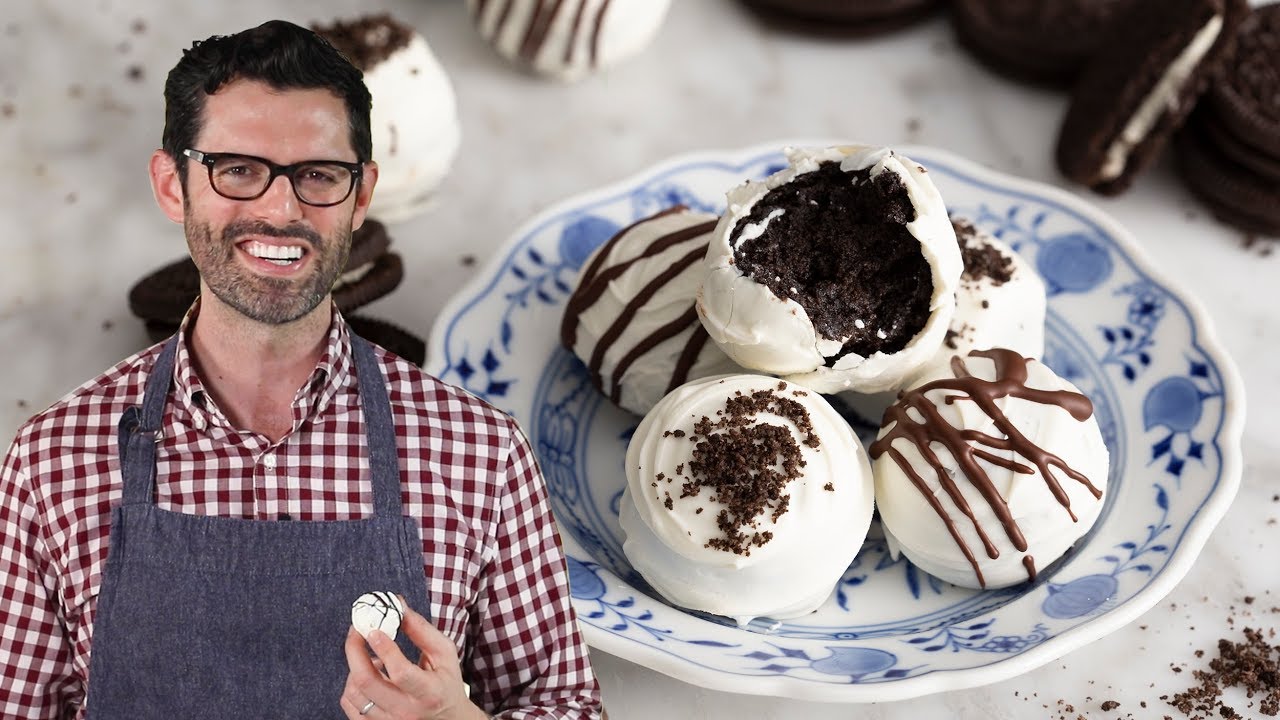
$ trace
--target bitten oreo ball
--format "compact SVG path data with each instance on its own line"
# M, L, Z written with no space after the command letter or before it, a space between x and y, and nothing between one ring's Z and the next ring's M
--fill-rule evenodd
M352 625L366 640L370 632L376 628L389 638L394 640L402 622L405 608L399 597L392 592L370 592L362 595L353 602L351 614Z
M728 207L714 231L706 257L707 272L695 305L712 340L742 367L781 376L824 394L841 391L877 392L897 389L939 350L955 311L955 290L963 267L959 247L941 197L923 167L887 148L851 146L811 150L788 150L789 166L761 182L751 181L728 192Z

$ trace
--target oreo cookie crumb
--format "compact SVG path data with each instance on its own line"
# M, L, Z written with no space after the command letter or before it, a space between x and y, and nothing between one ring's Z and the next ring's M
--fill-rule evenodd
M127 70L127 77L132 81L139 81L143 79L144 75L144 70L142 66L138 65L131 65Z
M7 103L0 104L0 116L7 118L13 117L16 113L16 109L14 104L5 102Z
M27 401L23 399L18 399L16 402L18 409L24 409L28 407Z
M145 20L141 19L135 19L131 25L130 28L133 33L139 35L144 34L147 28Z
M1275 633L1246 627L1242 630L1246 639L1241 643L1223 637L1217 642L1218 656L1210 660L1208 670L1195 670L1191 673L1199 683L1182 692L1160 698L1188 717L1197 720L1216 715L1225 718L1243 718L1234 708L1222 702L1225 688L1241 688L1252 701L1256 697L1257 708L1263 715L1274 716L1280 713L1280 645L1272 645L1267 639Z
M334 21L331 25L313 24L311 29L324 37L355 66L362 71L366 72L401 48L406 47L412 39L413 31L408 27L396 21L387 12L362 17L349 21Z
M470 254L466 254L468 255L463 255L460 259L461 264L465 267L470 267L475 265L477 260L475 256Z
M695 444L688 466L689 476L682 486L681 498L698 496L704 487L716 493L710 497L726 506L716 516L717 527L723 535L709 539L706 547L749 557L752 547L761 547L772 539L773 533L756 531L765 512L774 521L787 512L790 499L786 486L800 475L805 464L801 449L790 429L781 425L752 422L757 414L767 412L790 420L804 437L803 445L816 449L821 444L813 432L812 421L806 409L796 401L778 394L787 387L782 382L778 389L760 390L747 395L739 391L726 399L725 409L714 422L706 415L696 422L690 441ZM668 431L664 436L673 435L679 431Z
M979 240L977 228L967 220L953 218L952 223L961 251L964 266L962 278L972 281L977 281L987 277L997 287L1012 279L1013 265L1012 260L995 247Z
M101 327L104 332L111 331L114 327L114 322L109 319L103 321Z
M1120 702L1113 700L1108 700L1101 703L1100 708L1104 711L1110 711L1120 706Z

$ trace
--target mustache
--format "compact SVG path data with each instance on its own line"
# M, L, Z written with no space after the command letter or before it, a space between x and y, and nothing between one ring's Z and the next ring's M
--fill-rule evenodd
M303 240L307 242L313 247L320 249L325 243L324 238L315 230L300 224L293 224L283 227L276 227L260 220L238 220L230 223L223 228L222 235L224 241L233 241L245 235L256 235L279 238L290 238Z

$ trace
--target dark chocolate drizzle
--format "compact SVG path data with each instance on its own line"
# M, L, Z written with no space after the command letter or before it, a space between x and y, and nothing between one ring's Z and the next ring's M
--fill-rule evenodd
M602 366L605 353L622 334L643 306L664 286L691 265L703 259L706 253L705 247L698 247L689 252L651 280L630 300L596 344L588 364L588 368L596 387L603 392L603 383L600 370ZM660 328L650 336L659 335L670 337L697 320L693 305L681 318ZM612 374L615 382L624 373L625 367L621 361ZM624 360L629 364L637 356L631 352ZM611 393L611 397L616 403L615 393ZM658 344L654 341L649 347Z
M535 0L517 52L517 57L523 62L532 64L546 44L550 31L564 4L564 0ZM571 64L575 57L578 40L583 29L583 20L589 0L578 0L562 59L566 65ZM589 28L589 64L595 68L598 64L600 38L605 16L610 4L609 0L602 1ZM500 11L490 38L495 39L501 35L510 18L513 7L518 0L507 0ZM479 23L488 4L487 0L478 0L472 14L473 20Z
M972 524L989 558L998 558L1000 553L981 526L950 473L931 448L936 441L947 449L968 481L977 489L999 519L1010 542L1023 554L1029 547L1006 502L976 459L1022 474L1034 474L1037 469L1052 494L1075 522L1070 500L1050 468L1055 467L1099 497L1103 494L1087 477L1067 465L1061 458L1034 444L1017 429L997 406L996 401L1007 396L1062 408L1081 423L1093 414L1093 404L1082 394L1063 390L1051 391L1026 387L1028 360L1008 349L972 351L969 356L991 359L995 366L995 380L989 381L970 375L962 357L952 357L951 368L956 377L936 380L904 393L884 414L882 434L869 448L872 459L887 453L909 477L941 519L974 570L980 585L985 588L985 581L974 554L959 533L958 528L920 474L892 444L897 439L909 440L935 472L941 487ZM971 400L990 418L1004 437L991 436L976 430L955 428L942 417L933 401L926 394L934 390L953 391L943 398L948 405L960 400ZM1030 580L1035 578L1034 563L1028 554L1023 559ZM1002 458L981 447L1013 451L1014 458ZM917 423L909 413L912 408L925 420Z
M686 382L691 369L709 338L698 319L692 302L685 313L655 330L641 340L621 358L611 374L609 387L605 387L601 367L605 356L643 307L662 287L705 256L707 244L703 242L698 244L652 279L632 298L598 341L588 362L593 384L616 404L621 396L620 380L633 363L662 342L694 328L678 358L667 390ZM640 220L615 234L595 255L583 273L577 287L567 303L560 328L562 345L572 352L576 344L581 315L603 296L610 282L620 277L635 263L711 232L717 221L712 220L669 233L656 239L636 257L606 267L609 256L621 239L640 223L685 210L685 206L676 206Z

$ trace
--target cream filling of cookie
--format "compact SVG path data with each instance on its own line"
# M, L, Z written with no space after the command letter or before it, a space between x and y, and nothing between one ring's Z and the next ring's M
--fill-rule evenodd
M340 288L355 284L365 277L373 268L376 261L370 261L341 274L334 284L333 289L336 290Z
M1187 46L1169 66L1163 75L1130 119L1120 135L1108 148L1104 164L1100 171L1101 179L1111 181L1123 173L1132 150L1148 135L1159 119L1166 111L1176 107L1181 89L1186 83L1201 60L1213 45L1221 31L1223 20L1222 15L1214 17L1198 32Z

